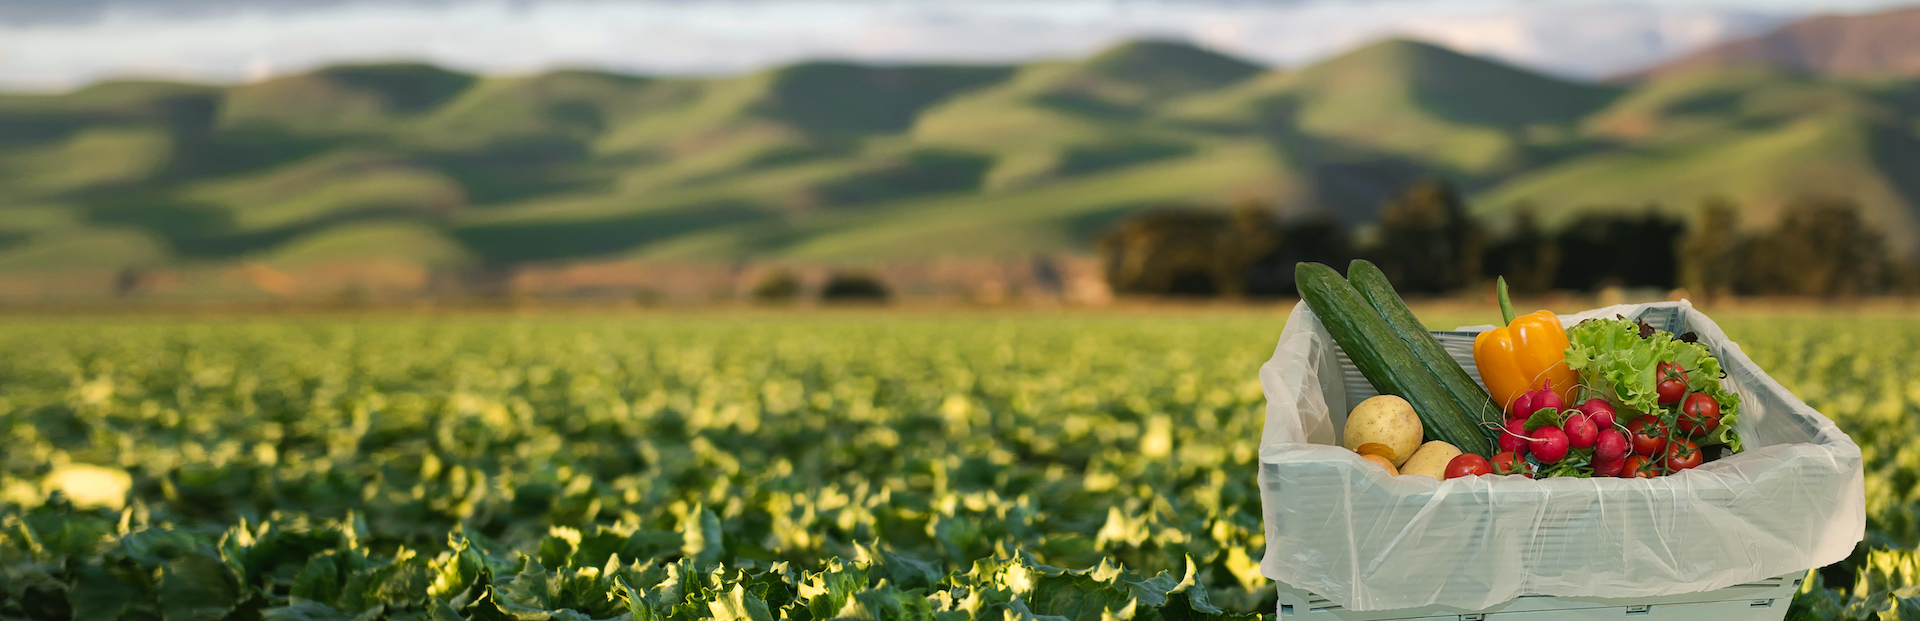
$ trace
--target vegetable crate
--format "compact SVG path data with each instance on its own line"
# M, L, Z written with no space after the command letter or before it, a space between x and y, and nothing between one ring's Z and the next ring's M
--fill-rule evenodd
M1524 596L1485 610L1469 612L1438 606L1369 612L1349 610L1309 592L1279 584L1278 613L1281 620L1297 619L1305 621L1385 621L1445 619L1499 621L1508 619L1570 621L1590 620L1763 621L1782 620L1794 595L1804 579L1804 572L1710 591L1658 597L1608 599L1604 598L1569 598L1545 596Z
M1743 400L1737 428L1746 450L1674 475L1646 479L1473 476L1440 481L1418 476L1393 476L1340 446L1338 436L1353 405L1376 394L1304 303L1295 308L1271 360L1260 370L1268 411L1259 456L1259 479L1267 544L1262 573L1279 584L1281 618L1364 620L1443 618L1585 619L1594 618L1781 619L1806 570L1845 559L1865 532L1864 480L1859 448L1842 432L1761 371L1704 315L1683 302L1611 306L1561 318L1568 327L1586 318L1625 316L1677 334L1693 331L1723 365L1726 386ZM1478 382L1471 351L1473 337L1489 326L1432 333Z

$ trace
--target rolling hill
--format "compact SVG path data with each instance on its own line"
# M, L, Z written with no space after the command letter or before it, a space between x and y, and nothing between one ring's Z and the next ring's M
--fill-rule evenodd
M1762 226L1785 199L1808 192L1852 195L1904 253L1919 247L1920 81L1829 77L1753 66L1653 74L1629 85L1570 82L1422 43L1394 40L1370 45L1311 66L1278 71L1181 43L1125 43L1088 58L1005 66L804 64L721 78L655 78L576 70L524 76L475 76L417 63L342 66L235 87L118 81L59 95L0 95L0 271L102 270L249 263L289 267L373 261L423 268L483 268L617 258L705 262L772 259L832 262L913 261L1085 252L1098 231L1133 210L1160 204L1268 201L1294 216L1326 211L1352 226L1370 222L1382 201L1423 175L1452 178L1489 219L1525 204L1555 225L1577 210L1661 206L1683 215L1705 196L1730 196L1747 208L1746 226Z

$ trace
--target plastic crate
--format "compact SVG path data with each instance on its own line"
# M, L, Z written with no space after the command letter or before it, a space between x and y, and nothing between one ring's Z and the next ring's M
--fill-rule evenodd
M1275 393L1269 387L1269 429L1263 441L1260 481L1269 547L1262 571L1277 584L1281 618L1364 620L1449 618L1512 619L1662 618L1679 619L1781 619L1808 568L1843 558L1863 534L1864 503L1858 451L1837 429L1761 372L1707 320L1680 302L1609 307L1588 313L1623 314L1677 334L1698 328L1719 338L1715 353L1731 372L1728 388L1767 413L1769 423L1758 428L1746 411L1739 426L1749 448L1771 446L1770 466L1735 486L1720 478L1693 476L1644 485L1614 485L1569 491L1580 479L1545 479L1528 486L1465 484L1426 493L1386 488L1387 475L1358 468L1344 453L1304 452L1291 457L1267 455L1275 412ZM1347 561L1341 548L1295 546L1276 556L1276 544L1303 528L1323 529L1335 515L1368 516L1366 522L1342 523L1360 530L1333 535L1357 542L1351 554L1361 560L1384 558L1382 546L1408 534L1410 520L1469 525L1446 538L1447 547L1427 547L1458 559L1455 569L1414 584ZM1618 550L1601 544L1594 525L1604 522L1624 528L1657 528L1667 555L1714 561L1696 565L1699 589L1641 584L1618 592L1606 585L1646 580L1620 577ZM1314 421L1306 430L1282 431L1295 448L1332 444L1350 406L1378 393L1335 344L1325 357L1307 359L1324 383L1312 401L1323 401L1331 420ZM1398 606L1373 604L1374 610L1354 611L1288 582L1286 572L1319 571L1317 563L1333 570L1308 576L1337 591L1349 584L1333 578L1364 570L1387 583L1369 583L1369 588L1420 588L1422 593L1454 593ZM1719 528L1715 523L1676 513L1654 491L1680 484L1694 504L1737 515L1745 528ZM1509 593L1485 590L1490 558L1523 558L1531 581ZM1433 332L1442 346L1478 381L1470 349L1477 328ZM1824 521L1810 523L1807 510L1776 512L1767 501L1783 494L1802 500L1827 498ZM1486 521L1505 506L1531 509L1524 527ZM1780 545L1792 550L1820 550L1819 554L1784 555L1770 551ZM1346 490L1335 505L1324 501L1328 489ZM1272 371L1289 372L1271 362L1263 370L1263 385Z
M1278 582L1278 614L1280 620L1295 619L1306 621L1378 621L1451 619L1497 621L1511 619L1518 621L1577 620L1775 621L1782 620L1805 574L1794 574L1754 583L1737 585L1712 591L1657 597L1620 599L1525 596L1485 610L1467 611L1438 606L1380 611L1356 611L1345 609L1323 598Z

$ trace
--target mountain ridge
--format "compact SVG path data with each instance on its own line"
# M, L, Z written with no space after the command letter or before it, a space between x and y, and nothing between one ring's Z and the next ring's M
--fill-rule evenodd
M1498 220L1524 205L1555 226L1579 209L1635 209L1654 201L1681 218L1705 196L1731 196L1749 208L1745 226L1764 226L1777 206L1802 193L1852 193L1900 252L1920 246L1920 190L1898 172L1920 158L1920 128L1906 121L1920 108L1920 82L1835 80L1799 73L1743 68L1702 70L1619 85L1572 82L1417 41L1389 39L1306 67L1275 70L1175 41L1129 42L1084 59L997 66L804 63L743 75L708 78L630 76L596 71L558 71L526 76L485 76L408 63L350 65L231 87L140 82L105 83L59 95L0 95L0 270L110 269L234 262L299 265L378 259L435 269L627 258L685 261L791 260L864 262L1087 252L1097 232L1134 210L1170 203L1217 207L1249 201L1271 203L1284 218L1329 213L1350 227L1369 224L1382 202L1424 175L1454 180L1481 215Z
M1920 7L1909 7L1861 15L1822 15L1797 21L1760 35L1722 43L1640 70L1617 76L1615 80L1630 81L1710 69L1722 69L1744 65L1770 65L1826 75L1853 77L1920 77L1920 35Z

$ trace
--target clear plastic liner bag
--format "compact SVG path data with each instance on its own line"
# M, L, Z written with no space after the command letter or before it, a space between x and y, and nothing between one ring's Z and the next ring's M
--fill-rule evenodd
M1339 446L1347 411L1375 393L1304 303L1295 306L1272 358L1259 371L1268 404L1258 472L1267 544L1262 566L1264 575L1358 611L1440 605L1478 611L1524 595L1619 598L1668 595L1724 588L1837 562L1847 557L1864 534L1865 508L1861 450L1850 438L1764 373L1702 313L1683 301L1607 307L1562 317L1566 327L1588 318L1621 315L1676 333L1695 332L1728 373L1724 385L1742 398L1737 426L1746 450L1680 473L1651 479L1585 478L1526 479L1517 475L1461 477L1443 482L1420 476L1393 476ZM1435 333L1444 347L1478 380L1471 354L1472 337L1492 325Z

